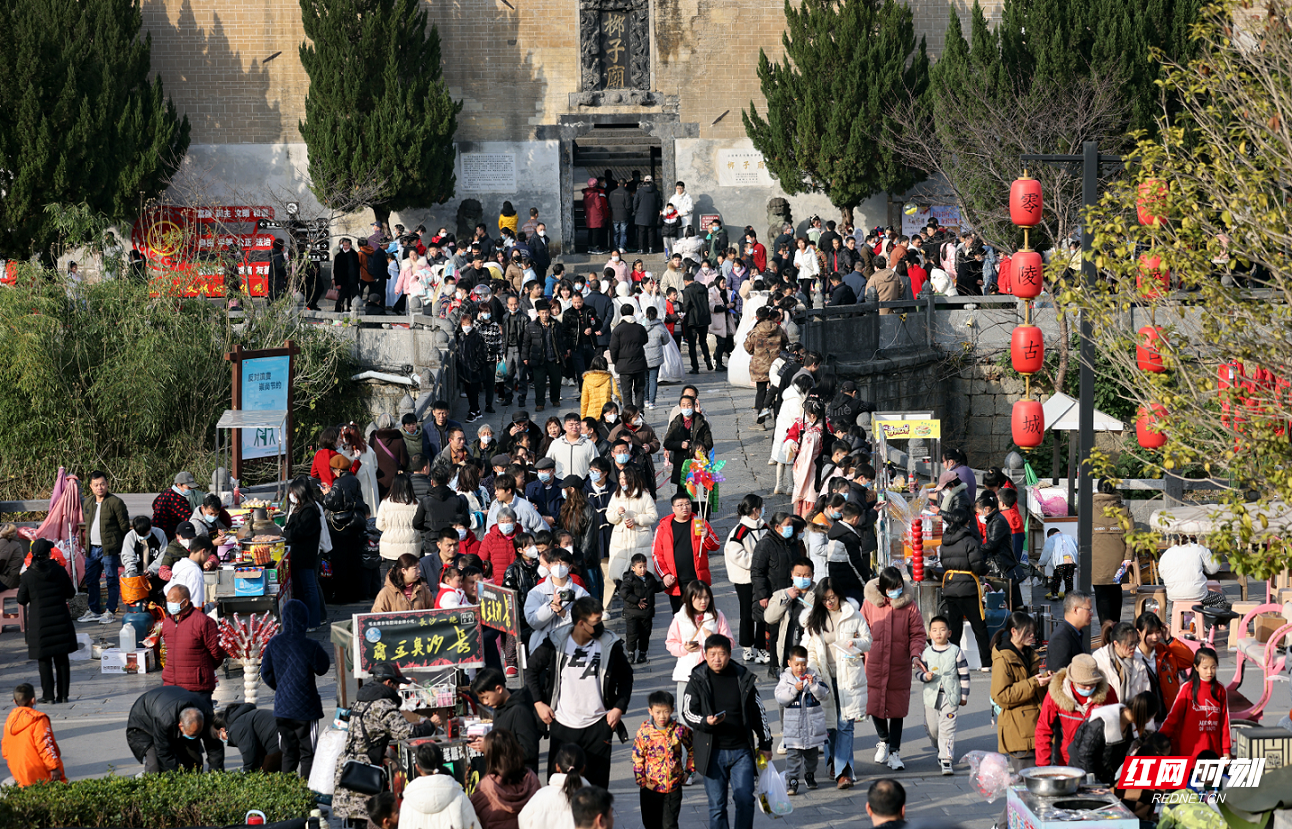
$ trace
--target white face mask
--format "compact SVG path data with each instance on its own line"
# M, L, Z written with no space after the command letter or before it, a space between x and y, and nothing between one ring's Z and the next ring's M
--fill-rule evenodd
M537 569L537 572L540 579L547 578L551 571L544 565L540 564Z
M636 417L633 422L633 425L638 427L642 426L644 421L641 417Z
M180 545L185 549L189 549L192 541L192 539L179 538Z
M620 257L618 255L614 255L611 257L611 261L616 263L620 261Z
M293 493L289 493L289 501L291 504L295 504L299 503L298 497Z
M523 549L523 553L526 558L533 559L538 559L538 549L534 546L530 546Z
M614 413L609 413L604 416L605 421L609 423L613 423L617 421L618 415Z
M492 441L492 435L490 434L479 435L479 440L482 446L487 445Z
M550 575L554 578L560 580L566 578L569 572L569 570L567 566L563 564L558 564L550 570Z
M461 329L463 335L468 335L473 330L473 326L462 326Z

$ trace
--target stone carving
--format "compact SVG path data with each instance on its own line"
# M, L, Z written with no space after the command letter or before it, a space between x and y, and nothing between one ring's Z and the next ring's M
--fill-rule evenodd
M649 57L649 0L580 0L580 25L581 91L585 93L608 89L650 90ZM607 61L603 41L603 27L612 26L615 37L606 43L613 51L614 61ZM612 84L608 70L615 72ZM623 104L634 104L638 101L624 100Z
M793 225L792 215L790 205L786 199L777 197L769 200L767 206L767 219L769 223L768 235L764 241L769 247L781 233L785 224Z
M572 106L594 107L599 106L653 106L660 103L660 97L649 91L630 89L613 89L601 91L570 93L570 101Z
M457 229L456 233L459 247L465 245L469 246L471 240L475 234L475 226L483 219L484 212L480 201L469 197L461 202L458 209L456 219Z

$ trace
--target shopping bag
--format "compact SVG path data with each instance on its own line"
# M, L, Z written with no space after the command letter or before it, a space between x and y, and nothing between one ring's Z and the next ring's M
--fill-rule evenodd
M756 794L759 806L762 812L775 818L790 814L793 810L793 805L789 799L783 775L776 770L774 763L768 762L762 770L757 781Z
M662 384L667 383L680 383L683 379L684 369L681 352L678 346L671 337L667 337L663 345L663 361L660 366L658 382Z
M347 735L345 731L330 728L319 736L314 754L315 760L308 783L311 790L321 795L332 795L334 791L334 774L336 765L343 752Z

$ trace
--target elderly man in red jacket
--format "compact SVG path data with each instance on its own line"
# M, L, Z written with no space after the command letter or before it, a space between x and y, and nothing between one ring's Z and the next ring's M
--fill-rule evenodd
M163 622L162 633L166 648L166 662L162 672L163 685L177 686L202 696L210 704L216 683L216 671L228 655L219 643L219 633L217 623L192 604L189 588L183 585L172 585L166 593L166 616Z
M676 493L671 501L673 514L662 519L657 527L653 547L653 556L657 573L665 587L675 614L682 606L682 592L689 583L696 580L712 585L708 553L719 549L719 538L707 521L693 516L691 499L684 493ZM696 531L697 525L703 525L702 535Z

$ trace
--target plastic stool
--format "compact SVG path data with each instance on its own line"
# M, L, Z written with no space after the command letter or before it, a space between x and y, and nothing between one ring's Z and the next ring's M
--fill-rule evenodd
M1194 616L1195 612L1192 606L1194 602L1190 600L1171 601L1171 614L1170 631L1173 638L1180 637L1186 633L1190 633L1193 626L1185 627L1184 620L1185 615Z
M15 623L21 632L25 632L25 607L17 602L18 589L0 592L0 633L6 627L12 627ZM16 612L9 612L4 609L6 602L12 598L16 607Z

